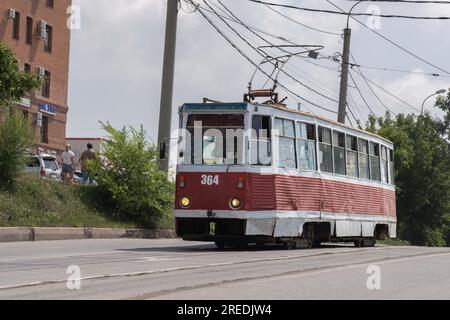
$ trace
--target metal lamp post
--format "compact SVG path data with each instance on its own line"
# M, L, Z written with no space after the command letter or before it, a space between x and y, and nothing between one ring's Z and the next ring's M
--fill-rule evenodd
M437 91L429 96L423 101L421 109L421 115L423 115L424 111L424 106L426 101L430 98L436 95L444 94L446 91L445 89L441 89Z

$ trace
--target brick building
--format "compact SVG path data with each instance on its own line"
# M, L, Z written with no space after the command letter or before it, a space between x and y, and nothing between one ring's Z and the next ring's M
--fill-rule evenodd
M58 154L65 149L65 140L68 105L67 101L68 93L69 54L70 44L70 30L67 26L68 15L67 10L73 0L0 0L0 41L14 50L20 68L25 71L37 74L45 83L42 89L29 94L17 106L34 126L37 143L34 152L40 152Z

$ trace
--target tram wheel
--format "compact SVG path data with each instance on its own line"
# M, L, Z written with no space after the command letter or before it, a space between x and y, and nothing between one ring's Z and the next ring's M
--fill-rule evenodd
M314 235L314 226L310 224L309 223L306 227L305 232L305 238L307 241L307 248L314 248L316 245L317 247L317 239L315 242ZM320 243L319 244L320 246Z
M296 248L296 242L295 240L292 240L285 242L284 245L287 250L292 250Z
M217 249L222 250L224 249L225 245L226 244L222 241L216 241L215 244L217 248Z

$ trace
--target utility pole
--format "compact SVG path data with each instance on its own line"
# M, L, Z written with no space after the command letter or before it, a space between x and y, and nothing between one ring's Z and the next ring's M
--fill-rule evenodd
M346 114L347 101L348 79L348 69L349 65L350 49L351 29L347 28L344 31L344 44L342 57L341 74L340 90L339 101L338 118L338 122L345 124Z
M176 42L177 24L178 4L179 0L167 0L167 11L165 36L164 57L162 77L161 97L158 136L158 143L160 154L160 166L161 170L169 171L169 164L171 135L172 105L173 94Z
M347 26L344 30L344 42L342 58L341 73L340 92L339 101L338 118L338 122L345 124L346 114L347 101L348 79L349 60L350 54L350 48L351 30L349 27L349 22L351 13L354 8L359 4L363 2L362 0L357 2L357 3L353 5L348 13L347 20Z

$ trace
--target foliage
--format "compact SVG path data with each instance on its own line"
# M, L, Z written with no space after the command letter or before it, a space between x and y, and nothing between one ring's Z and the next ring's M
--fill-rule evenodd
M413 114L407 115L400 114L394 119L387 113L386 116L380 118L370 117L367 126L367 130L378 134L392 141L395 147L395 170L397 193L398 231L401 239L407 240L414 244L436 246L450 245L446 231L450 223L450 150L448 142L444 139L442 130L438 130L438 121L433 119L427 114L417 117Z
M42 83L34 75L26 73L20 70L14 55L13 51L0 42L0 107L7 107L12 103L17 102L29 92L39 87Z
M436 119L436 123L437 129L443 136L447 138L447 140L450 140L450 90L448 90L447 96L439 96L437 99L436 103L436 107L440 108L443 112L444 110L444 115L443 119Z
M15 108L2 113L2 121L0 127L0 185L3 187L11 187L22 171L23 171L25 159L25 153L32 145L33 134L32 129L27 119L25 119Z
M40 82L35 76L20 71L16 61L14 57L14 53L0 42L0 113L1 117L0 132L0 183L2 187L9 187L13 186L14 182L18 177L23 167L25 151L31 147L33 138L32 129L28 121L16 109L12 104L18 101L28 92L40 86Z
M60 182L43 179L38 175L34 174L26 174L17 179L14 190L0 190L0 227L66 227L135 228L135 224L128 222L119 221L110 216L108 212L94 205L93 199L96 195L95 188L65 184Z
M104 159L98 158L87 163L88 169L95 178L100 188L104 193L107 205L113 209L115 213L128 219L132 219L143 226L155 226L171 210L174 194L174 184L169 181L167 173L159 169L157 148L146 140L146 133L142 127L138 130L131 128L115 129L108 123L102 125L111 138L102 144Z

